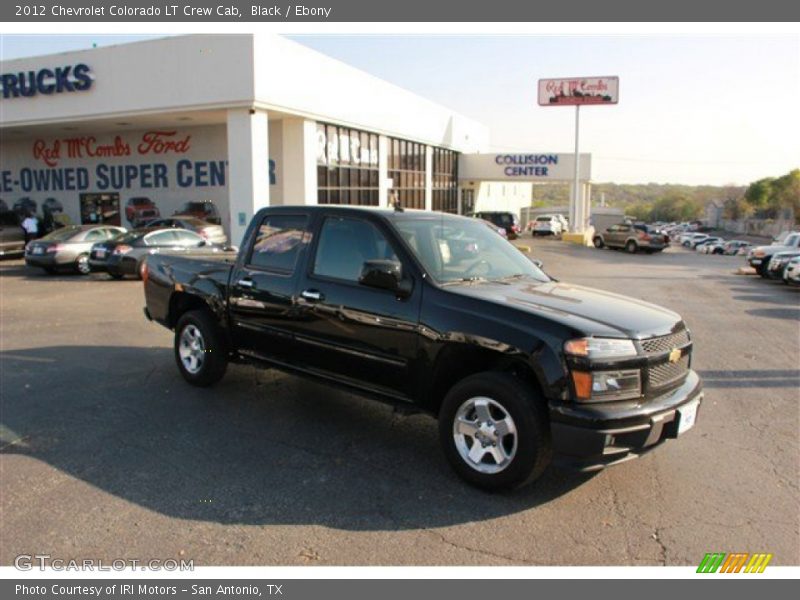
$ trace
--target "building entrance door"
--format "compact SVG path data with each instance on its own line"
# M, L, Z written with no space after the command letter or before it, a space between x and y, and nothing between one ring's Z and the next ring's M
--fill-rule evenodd
M461 189L461 197L460 214L465 215L469 215L474 213L475 203L475 196L474 189Z
M120 198L118 193L87 193L80 195L80 216L82 224L105 224L121 226L120 203Z

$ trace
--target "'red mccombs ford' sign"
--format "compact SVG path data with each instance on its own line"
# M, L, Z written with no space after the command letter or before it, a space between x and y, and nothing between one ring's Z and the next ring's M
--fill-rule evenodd
M538 83L538 104L542 106L561 106L613 104L617 104L619 99L619 77L614 76L610 77L590 77L551 79L541 79Z

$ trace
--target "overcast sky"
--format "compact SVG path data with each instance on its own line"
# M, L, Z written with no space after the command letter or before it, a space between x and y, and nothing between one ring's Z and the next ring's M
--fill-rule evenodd
M800 37L786 35L732 36L531 36L308 36L293 36L292 39L461 112L490 127L492 150L511 150L572 152L574 145L574 108L536 106L537 78L618 74L620 78L620 105L588 107L581 110L581 151L593 153L593 180L635 183L744 184L761 177L781 174L800 166ZM5 59L129 41L143 36L47 36L0 36L0 56Z

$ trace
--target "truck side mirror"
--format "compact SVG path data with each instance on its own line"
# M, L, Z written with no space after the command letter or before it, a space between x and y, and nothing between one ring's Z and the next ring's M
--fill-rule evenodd
M360 285L391 291L400 296L408 296L411 292L411 283L403 279L403 271L401 262L390 260L377 260L367 260L363 264L359 280Z

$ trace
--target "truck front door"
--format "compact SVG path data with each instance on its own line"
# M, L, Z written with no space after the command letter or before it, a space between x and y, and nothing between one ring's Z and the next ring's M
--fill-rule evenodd
M405 277L413 277L408 260L392 240L391 232L378 222L367 217L342 216L332 212L321 219L315 227L316 237L307 267L300 276L297 301L302 317L293 321L302 359L310 369L338 380L399 398L413 395L414 387L413 366L417 348L417 329L421 299L421 286L418 281L408 297L399 297L392 291L367 287L358 283L362 268L366 260L395 260L402 263Z

